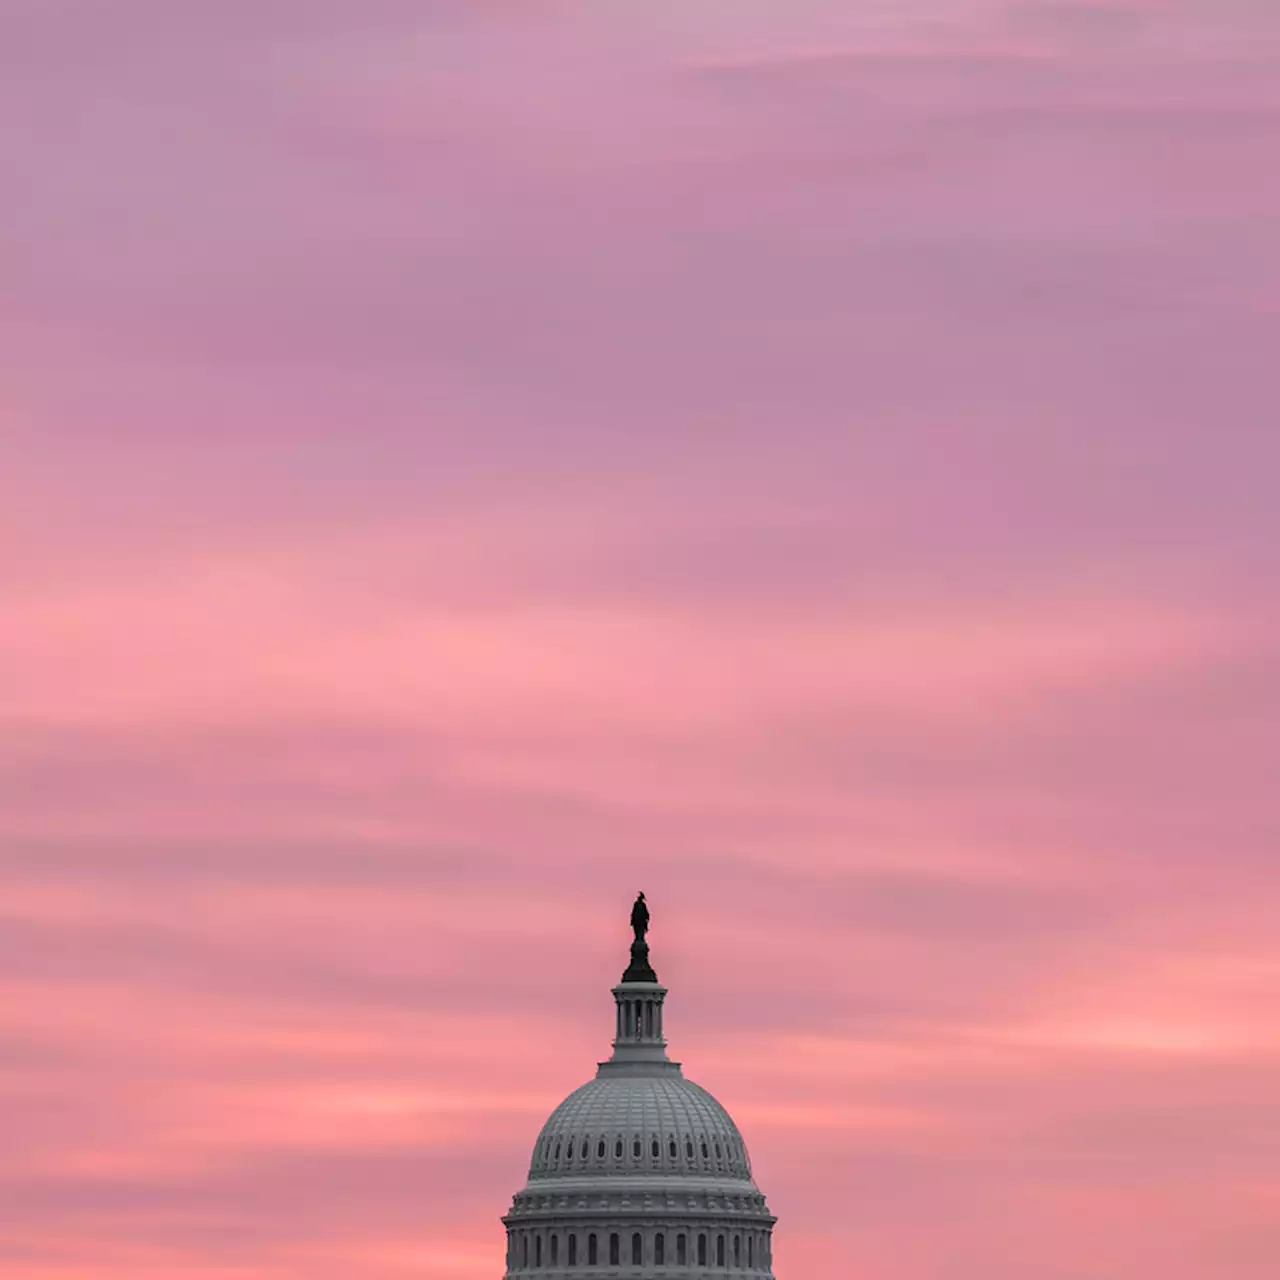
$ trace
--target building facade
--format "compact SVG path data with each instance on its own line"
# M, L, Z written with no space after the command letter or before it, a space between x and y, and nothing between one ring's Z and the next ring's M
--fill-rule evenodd
M709 1280L742 1275L743 1280L771 1280L773 1217L753 1180L746 1146L733 1120L711 1094L683 1076L681 1065L668 1059L664 1029L664 1000L667 993L650 966L645 935L649 918L641 896L631 919L636 932L631 963L613 992L616 1008L612 1056L598 1065L595 1077L569 1095L550 1115L535 1143L526 1186L516 1196L503 1222L507 1229L506 1280L599 1280L614 1276L632 1280Z

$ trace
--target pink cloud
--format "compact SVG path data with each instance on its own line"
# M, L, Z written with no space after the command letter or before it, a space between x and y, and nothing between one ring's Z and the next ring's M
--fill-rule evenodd
M12 3L0 23L0 122L15 198L0 211L5 296L0 305L0 1120L0 1255L26 1280L331 1280L494 1275L505 1209L543 1116L605 1053L621 907L642 884L652 899L676 1056L738 1116L779 1228L779 1278L1270 1280L1277 1270L1276 1158L1258 1118L1276 1112L1277 897L1273 761L1280 751L1275 546L1276 25L1270 15L1221 5L911 3L886 14L813 0L751 9L714 0L617 8L300 3L206 8L130 0L111 6Z

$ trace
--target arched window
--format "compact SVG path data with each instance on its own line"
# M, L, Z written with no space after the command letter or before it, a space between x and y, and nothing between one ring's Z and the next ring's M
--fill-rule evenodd
M597 1153L597 1158L604 1159L606 1148L605 1140L601 1139L598 1144Z
M558 1266L559 1260L559 1242L558 1235L553 1233L550 1238L550 1265L554 1267Z
M641 1234L637 1232L632 1234L631 1243L631 1264L634 1266L641 1266L643 1259L643 1239Z
M755 1264L754 1255L754 1234L749 1234L747 1238L747 1261L749 1269L754 1269Z
M561 1144L558 1140L555 1147L554 1159L558 1161L561 1155Z
M567 1264L571 1267L576 1266L577 1262L577 1238L576 1233L570 1233L567 1238Z
M669 1156L672 1161L677 1160L678 1151L676 1142L673 1136L669 1140Z
M697 1265L705 1267L707 1264L707 1238L704 1232L698 1236L697 1249Z
M741 1266L741 1237L735 1233L733 1240L733 1265L736 1269Z
M717 1236L716 1251L716 1265L723 1268L725 1264L725 1237L722 1233Z
M535 1266L541 1268L543 1264L543 1243L541 1235L535 1236Z
M691 1139L686 1139L686 1158L691 1161L694 1159L694 1151L693 1144Z
M665 1234L660 1231L656 1233L654 1240L654 1264L660 1266L665 1265Z
M586 1160L589 1152L589 1142L585 1137L581 1145L580 1156L582 1160Z
M686 1266L688 1261L687 1252L687 1239L685 1233L678 1233L676 1241L676 1262L678 1266Z
M703 1159L705 1160L709 1158L708 1144L703 1140L701 1143L701 1154Z
M715 1151L717 1160L722 1159L722 1150L720 1142L716 1140L715 1145Z
M596 1233L590 1233L588 1236L587 1255L588 1266L594 1266L598 1264L598 1242Z
M653 1137L651 1145L651 1154L653 1159L656 1160L660 1158L660 1144L657 1138Z
M621 1159L623 1152L623 1143L621 1137L616 1141L615 1148L615 1158Z
M641 1142L638 1136L633 1139L633 1157L637 1159L641 1156Z
M618 1233L615 1232L610 1234L609 1245L609 1261L610 1265L616 1266L620 1264L620 1238Z
M522 1234L521 1239L521 1267L527 1269L529 1264L529 1239L527 1234Z

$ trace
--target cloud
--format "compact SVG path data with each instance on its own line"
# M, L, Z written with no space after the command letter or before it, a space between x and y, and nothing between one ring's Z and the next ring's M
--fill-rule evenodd
M0 47L0 126L17 199L0 211L7 288L0 309L0 559L0 1116L0 1253L30 1278L306 1280L488 1275L541 1118L605 1054L629 894L649 892L676 1056L737 1115L780 1224L779 1276L1263 1279L1276 1273L1275 1159L1257 1119L1275 1112L1275 910L1276 609L1259 585L1275 579L1273 27L1269 12L1240 6L897 6L891 15L808 0L769 9L706 1L570 11L551 6L273 3L192 11L137 1L11 5Z

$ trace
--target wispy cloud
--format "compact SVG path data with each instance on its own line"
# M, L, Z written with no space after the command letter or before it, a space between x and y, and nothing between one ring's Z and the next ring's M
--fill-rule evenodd
M1276 817L1271 763L1280 753L1276 578L1276 20L1256 6L973 4L564 6L281 3L204 10L133 0L113 6L12 4L0 24L0 124L16 199L0 210L6 289L0 308L0 1130L0 1270L26 1280L330 1280L489 1276L540 1119L604 1052L626 898L649 892L676 1056L740 1117L759 1178L779 1216L780 1277L1272 1280L1279 1166L1258 1118L1276 1112Z

